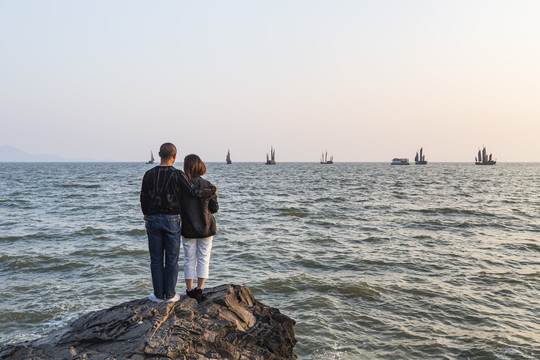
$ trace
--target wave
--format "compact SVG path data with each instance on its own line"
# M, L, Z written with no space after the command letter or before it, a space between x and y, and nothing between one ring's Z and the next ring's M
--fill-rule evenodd
M55 186L61 188L87 188L92 189L99 188L102 186L99 184L59 184Z
M361 240L361 241L369 243L374 243L385 242L389 240L389 238L385 237L369 236L369 237L362 239Z
M1 199L0 202L3 206L11 207L15 207L17 206L30 204L31 202L30 200L20 199Z
M428 235L416 235L411 238L422 240L433 240L433 237Z
M314 244L327 245L337 244L338 242L333 238L313 238L309 239L309 242Z
M408 209L409 212L416 212L424 214L439 214L450 215L454 214L463 215L471 215L483 217L491 217L496 216L495 214L477 211L475 210L456 208L443 207L441 208L436 208L414 209Z
M303 218L304 218L310 215L306 212L289 210L290 211L284 211L279 214L279 216L289 216Z
M370 285L366 282L361 282L353 283L342 281L338 281L338 285L336 289L339 294L346 297L356 298L360 298L365 300L374 301L378 301L381 295L379 291L375 290L373 286Z
M37 233L23 234L19 236L13 236L7 237L14 241L35 240L56 240L61 238L63 236L55 233L35 232Z
M14 242L23 239L23 237L19 236L0 236L0 242Z
M540 252L540 244L539 244L532 242L525 242L521 243L508 243L504 244L504 246L510 249L522 250L523 251L530 252L528 251L535 252Z
M130 236L137 236L146 235L146 230L144 229L134 229L126 231L121 231L117 232L118 234Z
M339 279L331 279L332 281L326 278L305 273L293 276L288 276L281 278L270 278L262 281L260 285L263 289L268 289L274 291L289 293L294 291L299 292L308 293L312 292L326 294L333 294L338 298L342 297L355 299L359 298L370 301L377 301L381 295L379 291L373 286L364 281L350 281Z
M63 257L60 256L36 255L21 256L5 255L0 257L0 263L4 269L18 272L19 271L36 272L40 273L49 272L62 272L65 270L71 270L86 267L89 265L82 261L73 261L67 260Z
M108 249L95 249L88 251L84 252L74 252L75 255L83 255L85 252L87 256L102 258L114 258L124 256L133 256L137 257L143 255L148 255L148 250L144 249L145 250L137 249L131 249L120 246L118 246Z
M89 226L85 228L74 232L72 235L75 236L96 235L102 235L107 233L108 232L103 229L99 228L95 228L91 226Z

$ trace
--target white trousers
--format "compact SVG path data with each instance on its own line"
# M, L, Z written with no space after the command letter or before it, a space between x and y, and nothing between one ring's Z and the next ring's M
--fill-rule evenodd
M184 279L208 278L209 272L210 258L213 236L205 238L184 238L182 235L182 240L184 252Z

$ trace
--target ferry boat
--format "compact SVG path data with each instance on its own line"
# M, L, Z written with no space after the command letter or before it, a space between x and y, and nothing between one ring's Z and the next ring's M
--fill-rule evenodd
M497 160L493 160L492 154L487 155L487 151L485 145L482 150L478 150L478 155L475 159L475 164L478 165L495 165Z
M226 164L232 164L231 158L230 155L230 149L229 149L227 154L226 157Z
M417 150L415 158L415 164L418 165L423 165L427 164L427 161L425 159L425 154L423 154L423 148L420 148L419 153Z
M153 153L151 150L151 156L150 160L145 163L148 164L154 164L155 162L154 155L153 157Z
M409 159L407 158L394 158L391 163L391 165L409 165Z
M272 146L271 149L271 154L269 158L268 152L266 155L267 159L265 164L268 165L274 165L276 164L275 159L275 150Z
M326 153L324 153L322 154L320 164L333 164L333 156L330 157L330 159L328 159L327 152L326 150Z

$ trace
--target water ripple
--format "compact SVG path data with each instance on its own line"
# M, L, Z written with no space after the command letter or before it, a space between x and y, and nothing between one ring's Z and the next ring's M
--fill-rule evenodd
M295 350L301 359L539 359L540 270L540 164L501 164L488 168L465 164L429 164L424 167L393 167L385 163L337 163L332 166L306 163L277 164L274 168L255 163L209 164L207 178L219 187L220 211L216 214L218 233L214 239L209 286L230 282L248 285L260 301L277 308L297 321L295 330L298 341ZM151 288L146 234L139 206L140 181L149 165L108 163L45 164L3 164L0 173L0 272L4 281L0 282L0 343L33 339L88 312L147 295Z

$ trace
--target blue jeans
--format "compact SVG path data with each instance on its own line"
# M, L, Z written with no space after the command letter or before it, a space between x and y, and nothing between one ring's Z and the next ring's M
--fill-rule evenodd
M181 227L181 220L180 215L159 214L157 215L148 215L146 227L151 265L150 264L154 294L158 298L164 300L173 298L176 294L175 290L179 268L178 262L180 249Z

